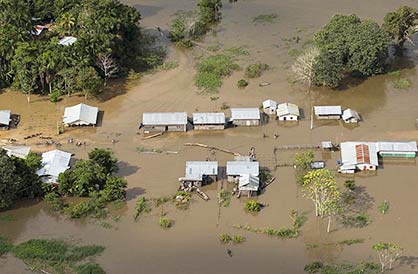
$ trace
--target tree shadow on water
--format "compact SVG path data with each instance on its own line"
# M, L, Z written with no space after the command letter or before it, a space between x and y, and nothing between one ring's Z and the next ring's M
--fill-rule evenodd
M141 195L145 194L146 193L145 189L138 187L135 187L127 189L126 194L126 201L129 201L134 199Z
M416 256L401 256L398 258L400 265L406 265L410 266L411 269L415 269L418 265L418 257Z
M140 168L136 166L130 165L129 163L122 161L118 163L119 170L117 175L125 177L136 173Z

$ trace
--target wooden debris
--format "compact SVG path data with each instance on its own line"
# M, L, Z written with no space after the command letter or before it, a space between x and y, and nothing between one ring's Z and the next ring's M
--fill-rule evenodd
M280 150L295 150L312 149L320 149L321 147L321 145L317 144L300 144L298 145L286 145L276 146L275 149Z
M259 86L262 87L268 86L272 84L268 82L263 82L265 83L260 83Z
M276 178L277 177L272 177L270 180L263 184L264 185L260 188L263 189L265 188L274 182Z
M43 134L41 133L34 133L36 134L29 135L24 137L25 141L27 139L29 139L40 136Z
M210 199L209 196L198 188L196 188L196 191L197 193L203 200L208 201Z
M164 132L160 132L149 136L147 136L141 139L144 140L151 139L156 137L161 136L165 133Z
M215 150L230 154L234 155L235 156L242 156L241 154L224 149L219 148L198 143L186 143L183 145L188 146L195 146L205 148L212 150Z

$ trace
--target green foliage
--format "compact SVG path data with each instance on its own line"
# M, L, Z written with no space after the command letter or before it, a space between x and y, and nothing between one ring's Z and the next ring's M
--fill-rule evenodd
M296 168L299 169L304 170L308 170L310 169L310 165L314 160L314 152L312 151L306 151L308 152L301 153L297 153L295 154L294 163L293 163Z
M246 47L242 46L238 46L236 47L232 47L226 50L225 49L225 53L229 54L236 57L241 56L246 56L250 55L250 53Z
M219 194L219 203L222 204L223 207L229 207L231 200L231 196L232 196L231 192L228 191L224 189L222 189Z
M159 223L160 227L165 228L163 229L167 229L173 226L174 221L170 219L165 217L160 217Z
M349 263L331 264L325 264L321 262L317 261L305 266L304 271L311 274L315 273L328 274L377 274L379 268L377 264L368 262L353 263L347 262Z
M190 203L191 199L191 194L188 192L183 191L179 191L175 194L174 199L174 200L176 208L184 210L189 208Z
M11 215L0 215L0 222L8 222L15 221L17 220L15 216Z
M253 200L249 200L245 203L244 208L247 212L259 212L261 210L261 206L257 201Z
M402 6L395 11L387 13L384 18L383 27L391 37L392 39L396 40L399 46L403 48L405 41L409 40L412 35L416 32L415 28L418 23L418 14L416 9L411 7L406 6Z
M323 267L324 266L322 262L316 261L306 265L305 264L304 271L311 274L314 273L318 273Z
M246 238L240 235L233 235L231 236L227 234L223 233L222 232L219 236L219 239L222 244L226 244L232 241L235 244L239 244L245 242Z
M249 84L248 81L245 80L245 79L241 79L237 81L237 87L241 88L245 88Z
M229 235L224 233L222 233L219 235L219 239L221 243L225 244L229 243L232 239L233 238Z
M340 245L346 245L351 246L349 245L364 243L364 239L360 238L358 239L352 239L340 241L337 243Z
M126 198L126 194L127 182L125 178L112 176L107 178L104 188L99 193L102 198L106 201L108 202L117 201L121 201L125 199Z
M172 198L166 197L161 197L157 198L153 198L153 200L156 208L157 207L158 207L172 200L170 199Z
M230 56L220 54L211 56L200 61L197 66L197 74L195 77L195 83L197 87L205 91L210 92L214 92L218 90L223 84L222 79L227 76L231 75L233 71L238 69L239 67Z
M223 4L222 5L222 0L200 0L198 4L200 21L202 25L207 26L218 21L220 21L221 17L220 9L222 8Z
M259 63L254 63L256 64L252 64L246 67L245 72L245 77L250 78L257 78L261 76L263 72L269 69L269 67L267 64Z
M272 14L261 14L256 16L252 18L253 23L258 24L274 23L278 17L279 16L275 13L270 13Z
M142 214L145 213L150 212L151 210L151 208L148 203L148 199L147 199L144 197L142 197L137 200L134 211L134 220L137 221Z
M356 189L356 185L354 180L346 180L344 184L344 185L348 190L353 191Z
M343 224L347 226L361 228L366 226L371 223L370 217L366 214L364 213L362 213L357 215L351 216L344 216L342 222Z
M4 236L0 235L0 256L1 256L7 253L11 250L13 246L8 239Z
M54 103L58 102L60 94L58 93L60 92L53 92L49 94L49 98L50 102Z
M390 271L392 269L392 265L397 259L403 251L403 248L399 245L388 242L378 242L372 246L372 249L376 251L377 252L379 257L379 261L381 265L381 272L384 273L387 267Z
M239 244L245 242L246 238L240 235L233 235L232 238L233 243L235 244Z
M408 79L404 78L399 78L394 81L394 87L397 89L407 89L411 87L412 86L412 82Z
M77 274L105 274L105 272L100 266L100 265L93 263L86 263L78 266L76 266L75 270Z
M261 170L260 173L259 178L260 176L260 181L263 182L268 182L272 177L271 173L267 170Z
M389 208L389 204L386 200L384 201L378 206L379 212L383 213L381 214L386 214L388 212Z
M51 211L62 211L65 206L64 202L61 200L55 192L51 192L46 194L45 193L44 198L43 198L48 207Z

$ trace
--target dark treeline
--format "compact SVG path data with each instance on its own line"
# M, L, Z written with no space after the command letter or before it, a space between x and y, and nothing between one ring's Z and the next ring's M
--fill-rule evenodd
M0 87L6 87L11 86L28 94L35 93L45 94L50 93L68 94L81 91L88 95L94 95L100 85L105 82L106 78L126 75L130 70L141 71L156 62L161 62L161 57L155 56L149 56L149 39L142 34L139 22L141 18L139 12L132 7L122 4L116 0L11 0L1 0L0 5L0 22L2 26L0 30ZM59 45L59 40L67 35L78 39L73 45ZM49 28L38 35L35 31L37 26L45 26Z

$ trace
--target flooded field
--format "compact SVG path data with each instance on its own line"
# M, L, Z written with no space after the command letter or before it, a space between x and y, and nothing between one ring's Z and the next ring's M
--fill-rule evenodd
M381 23L384 14L403 4L418 7L415 1L384 0L355 1L261 0L239 0L235 3L224 3L222 21L214 33L207 36L201 47L218 45L222 50L234 47L245 47L251 55L240 57L239 64L243 66L256 62L264 62L273 67L243 90L236 88L236 81L243 77L243 71L236 72L226 80L218 94L200 94L193 83L195 59L203 50L184 51L169 46L169 60L176 60L180 66L171 70L148 75L137 81L128 83L113 83L110 88L116 90L117 95L106 100L90 100L86 102L98 106L103 113L97 128L69 129L59 137L55 136L64 107L86 101L84 97L72 96L54 104L46 98L33 96L30 104L22 93L7 91L0 94L0 109L8 108L22 116L19 126L6 132L0 130L0 140L15 138L17 142L30 144L35 151L53 149L37 138L24 142L23 136L39 132L52 136L63 144L60 149L74 153L76 158L84 158L93 147L111 148L120 160L120 175L126 176L128 183L127 205L111 213L122 216L118 222L109 221L113 226L105 227L98 221L72 221L49 212L42 201L21 202L16 208L1 214L15 215L16 220L10 222L0 221L0 235L5 235L17 243L34 238L60 238L103 245L107 250L96 260L109 273L171 273L175 274L210 273L303 273L304 264L317 260L332 262L371 260L377 262L377 256L370 246L379 241L388 241L400 244L405 250L392 273L416 273L418 265L418 221L416 196L418 168L415 162L401 163L385 161L383 167L373 175L356 174L355 180L365 195L364 202L372 222L364 228L346 228L334 222L332 233L326 234L326 221L315 218L311 202L303 197L296 183L293 167L274 168L276 164L292 163L295 151L278 151L274 156L274 147L287 144L315 144L325 140L336 142L352 140L418 140L415 121L418 116L418 79L416 70L418 47L408 46L404 59L399 62L402 76L411 80L413 88L402 90L393 88L393 76L376 76L360 83L347 85L343 90L314 89L309 96L305 87L293 84L289 80L292 58L288 53L293 49L297 49L335 13L355 13L362 18L371 18ZM172 229L164 230L158 226L159 208L135 222L132 215L137 197L154 198L173 195L178 187L177 179L184 175L185 160L217 160L222 168L233 156L220 152L213 153L204 149L184 146L188 142L203 143L245 154L254 146L261 166L270 169L277 178L257 199L269 205L256 215L244 213L243 207L245 199L233 198L229 207L219 207L216 199L221 183L203 187L212 200L205 202L195 195L190 208L185 211L179 210L169 203L163 205L168 217L176 221ZM138 126L144 111L187 111L190 116L193 111L221 111L222 104L234 107L257 107L267 98L299 104L307 117L293 126L272 121L260 127L228 129L222 132L203 133L199 132L175 133L144 141ZM178 10L194 9L196 0L130 0L125 2L141 10L144 29L159 26L166 31L173 14ZM337 104L360 111L364 121L357 127L348 127L339 122L315 122L314 129L310 131L310 98L317 104ZM234 225L247 224L252 226L281 228L291 226L290 212L294 209L306 213L308 219L297 239L282 240L233 228ZM32 273L21 261L9 256L0 258L0 273ZM221 232L244 235L248 241L239 245L222 245L217 238ZM316 158L326 160L327 167L334 170L340 153L316 151ZM259 14L278 13L277 21L270 24L254 24L252 18ZM330 245L339 241L364 238L364 243L348 246ZM161 154L138 154L137 146L162 150ZM384 200L390 201L390 211L383 216L376 207ZM68 138L87 143L79 147L67 143ZM289 43L287 39L300 36L301 44ZM350 177L336 176L340 185ZM260 87L262 82L270 82L270 86ZM226 253L227 248L233 252L232 258ZM178 151L167 155L165 151Z

